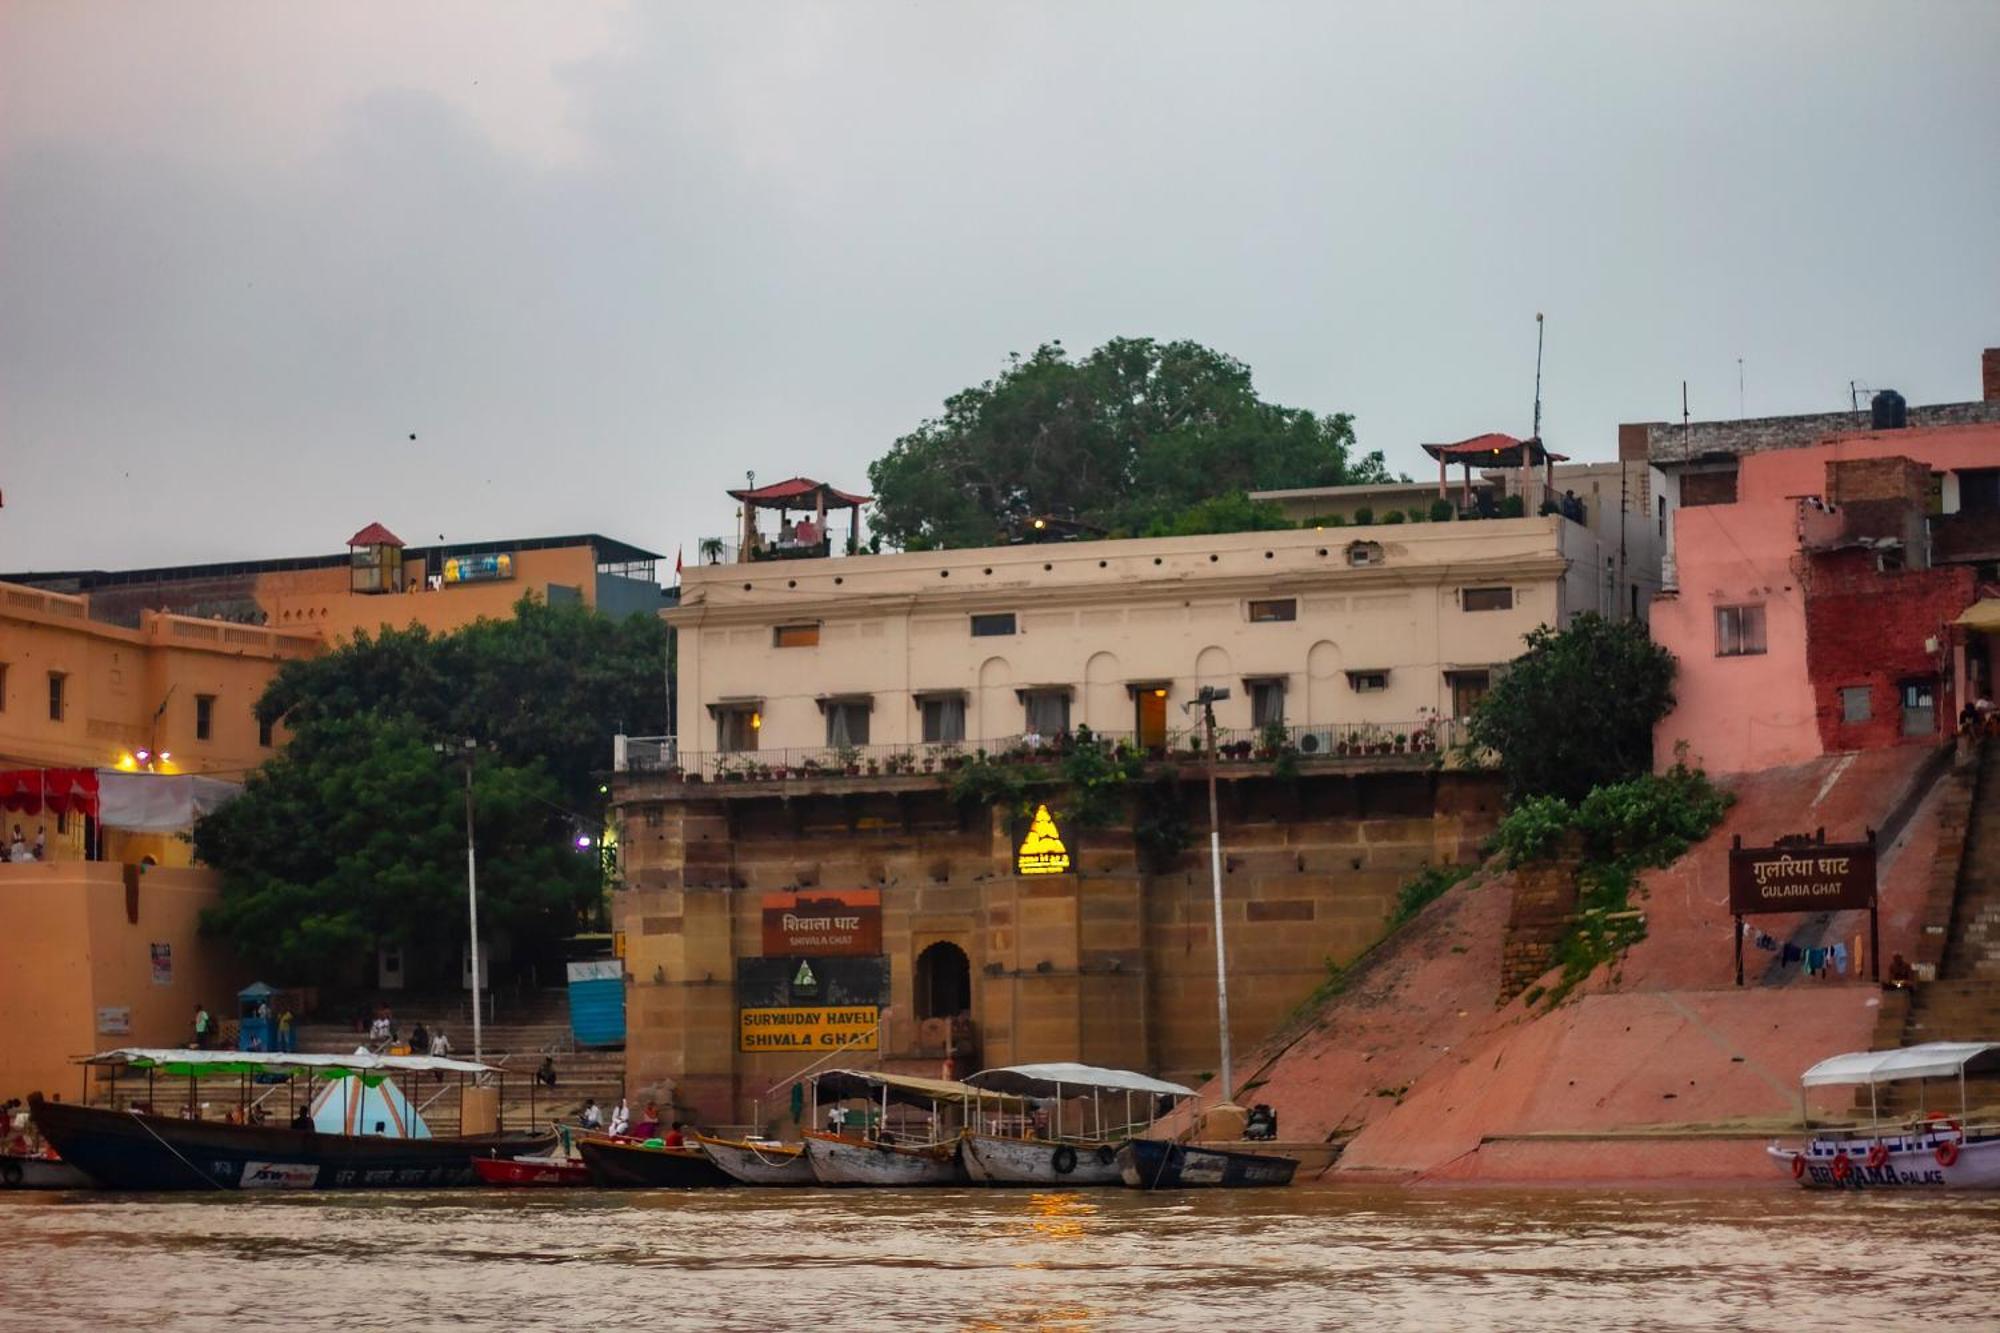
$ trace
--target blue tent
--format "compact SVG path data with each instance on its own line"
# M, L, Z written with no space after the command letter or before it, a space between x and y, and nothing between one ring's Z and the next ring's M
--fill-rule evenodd
M360 1076L332 1079L321 1084L311 1107L316 1129L323 1134L374 1135L379 1124L382 1136L393 1138L430 1138L432 1132L401 1089L387 1077L371 1087Z

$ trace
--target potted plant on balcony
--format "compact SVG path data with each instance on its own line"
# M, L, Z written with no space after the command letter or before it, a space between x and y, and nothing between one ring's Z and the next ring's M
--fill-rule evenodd
M865 766L867 775L871 776L877 776L880 772L880 763L876 758L871 757L866 760Z
M1394 741L1396 753L1402 753L1406 752L1409 742L1409 737L1407 733L1397 733Z
M836 748L836 761L848 776L858 776L861 772L861 753L858 747L851 745L845 745Z

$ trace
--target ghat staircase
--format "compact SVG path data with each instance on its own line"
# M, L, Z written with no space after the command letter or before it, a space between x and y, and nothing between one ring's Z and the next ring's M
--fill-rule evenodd
M2000 739L1987 738L1952 774L1940 813L1941 839L1915 962L1936 967L1936 980L1916 982L1909 991L1885 991L1874 1044L1877 1050L1932 1041L2000 1040ZM2000 1075L1967 1080L1966 1094L1969 1105L2000 1108ZM1906 1113L1917 1109L1916 1086L1898 1083L1881 1089L1883 1110ZM1932 1109L1956 1109L1958 1093L1939 1084L1925 1091L1925 1104ZM1953 849L1953 831L1964 828L1962 848ZM1862 1088L1857 1105L1867 1108L1867 1091Z

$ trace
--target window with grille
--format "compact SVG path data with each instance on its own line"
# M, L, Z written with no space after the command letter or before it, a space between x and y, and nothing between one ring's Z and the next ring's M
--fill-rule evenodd
M1752 655L1766 653L1765 622L1765 608L1761 605L1720 607L1716 609L1717 646L1716 656Z
M758 737L761 726L761 712L754 707L720 709L716 711L717 737L717 749L726 752L755 751L758 747Z
M1255 680L1249 683L1253 727L1260 728L1271 725L1285 725L1285 682L1281 679Z
M55 721L62 721L65 715L66 693L66 674L51 671L48 675L48 699L49 719Z
M213 719L215 699L214 695L195 695L195 738L204 741L212 738Z
M976 614L970 617L970 633L974 637L1011 636L1017 633L1015 613L1004 613Z
M1065 734L1069 730L1070 698L1067 691L1054 690L1028 691L1023 697L1025 713L1025 730L1049 737Z
M1248 602L1248 619L1254 623L1296 621L1296 599L1281 599L1255 600Z
M1511 610L1514 605L1513 589L1509 587L1469 587L1461 590L1461 608L1467 612L1500 611Z
M825 706L826 740L827 746L837 748L869 744L871 708L867 702L850 701L846 702L830 702Z
M1872 720L1872 690L1870 686L1843 687L1840 692L1843 723L1858 723Z
M962 695L927 697L920 702L922 717L922 740L928 744L946 744L962 742L965 738L965 700Z

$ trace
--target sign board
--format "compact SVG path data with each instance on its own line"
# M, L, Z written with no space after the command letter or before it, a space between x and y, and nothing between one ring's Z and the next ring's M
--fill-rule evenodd
M595 980L622 981L623 972L621 963L615 959L567 962L567 980L572 983Z
M173 977L172 954L171 944L166 943L151 943L150 949L152 983L157 986L171 986Z
M1733 915L1868 909L1876 898L1876 849L1872 842L1851 844L1814 843L1764 848L1733 848L1730 853L1730 907Z
M768 956L822 957L835 956L870 956L882 954L882 909L878 890L810 890L801 892L767 893L762 898L762 952Z
M738 959L736 964L737 998L739 1009L758 1009L881 1006L889 1001L889 960L883 955L860 958L787 956Z
M625 931L620 930L613 933L613 957L619 959L625 959L627 946Z
M750 1008L740 1009L739 1049L744 1052L876 1051L879 1043L880 1008L874 1005L856 1006Z
M445 584L457 584L511 579L514 575L514 557L508 553L450 557L443 562L442 579Z
M1017 873L1024 876L1066 873L1071 867L1071 859L1057 827L1046 804L1037 804L1028 832L1017 849Z
M118 1035L130 1034L131 1028L131 1011L129 1007L120 1006L116 1007L105 1007L97 1009L96 1031L101 1034Z

